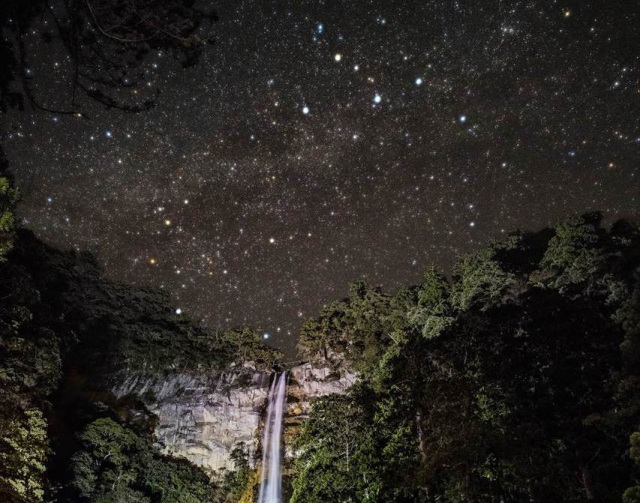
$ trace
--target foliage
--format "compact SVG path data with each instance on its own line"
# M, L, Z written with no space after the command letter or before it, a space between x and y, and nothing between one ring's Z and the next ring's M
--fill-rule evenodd
M248 451L244 443L240 443L233 448L230 454L230 457L234 465L234 471L224 470L218 477L218 498L225 503L235 503L242 500L246 492L252 494L253 481L252 477L256 472L250 468ZM248 500L253 502L253 497Z
M478 307L483 311L498 304L504 299L504 295L507 289L514 281L513 275L503 270L494 257L494 251L490 248L485 248L475 253L462 258L455 268L454 273L454 281L451 298L452 304L460 310L467 310L473 307Z
M206 46L213 41L209 26L217 19L215 13L197 8L194 3L180 0L134 0L124 3L113 0L96 0L77 2L70 0L51 2L44 0L25 0L20 2L8 1L0 3L0 21L2 25L2 37L0 41L0 66L4 69L0 77L0 110L5 111L9 107L23 108L25 101L35 109L80 117L84 116L87 98L109 108L116 108L130 112L140 112L153 106L158 97L158 92L148 92L144 85L148 80L147 55L154 51L172 55L186 67L195 64ZM67 63L68 82L54 102L48 103L37 93L40 68L33 64L48 48L48 52L61 51L67 55L61 59ZM28 34L38 32L41 36L34 46L25 40Z
M372 365L376 365L388 345L397 337L396 328L400 328L406 321L403 315L403 304L405 300L403 296L394 297L385 295L377 288L371 288L363 279L352 285L347 299L329 304L321 313L318 318L308 320L302 325L298 348L303 357L310 359L340 360L344 356L357 370L368 371Z
M30 503L43 501L45 482L45 464L49 448L47 440L46 422L41 411L37 409L28 409L21 417L17 417L5 423L0 440L0 500L18 503Z
M640 264L640 234L635 226L620 222L606 232L597 213L570 218L538 233L517 233L461 259L449 280L431 267L420 284L389 296L358 282L347 299L332 304L317 317L304 323L300 345L303 356L341 362L358 371L360 382L347 396L318 399L299 439L293 502L352 501L547 502L617 501L640 502L639 478L631 459L637 458L640 418L640 288L635 272Z
M452 313L453 309L450 299L451 293L449 284L445 277L439 272L435 268L431 267L426 272L422 283L417 292L418 299L416 305L411 310L408 315L409 320L412 325L422 327L422 335L426 338L438 337L454 320Z
M418 494L410 482L412 467L417 461L417 447L413 441L411 425L403 413L402 403L391 394L371 407L366 406L371 392L363 388L353 390L349 396L332 396L318 400L314 405L313 414L298 440L302 453L296 464L299 473L295 480L291 503L299 503L323 501L359 501L374 502L399 501Z
M574 216L558 223L554 229L555 235L551 238L547 249L541 261L540 266L547 273L542 275L542 283L559 289L564 292L572 286L586 286L585 283L599 279L597 274L607 257L600 242L602 233L599 226L601 215L596 213L580 216Z
M0 176L0 263L5 262L7 253L11 250L13 242L15 219L14 213L16 204L18 199L18 192L12 185L10 179L6 176Z
M166 292L123 285L105 279L92 255L59 251L42 243L27 231L18 230L13 248L0 268L0 380L0 458L1 496L8 501L38 501L48 489L43 472L49 443L54 448L49 467L49 478L54 479L56 490L64 495L71 490L66 468L74 451L74 491L93 501L157 501L161 494L165 501L204 501L202 475L180 462L159 457L146 433L153 422L139 401L116 400L104 385L136 372L157 376L177 372L220 372L231 366L251 360L257 366L271 367L281 354L265 346L255 331L247 328L212 331L196 324L185 315L176 315ZM98 469L95 464L102 449L110 449L109 462ZM48 417L54 426L51 433L35 419ZM75 439L79 431L83 432L83 447ZM235 491L242 482L239 478L231 490ZM138 481L141 476L145 479L145 487ZM113 483L117 490L106 490ZM128 483L133 474L137 482ZM228 473L229 481L236 475Z
M630 438L630 452L629 454L632 460L638 465L640 465L640 432L634 432ZM623 495L623 503L635 503L640 502L640 485L635 485L635 486L627 488Z
M100 418L89 424L80 437L81 449L73 455L71 466L72 475L71 486L82 501L100 502L133 501L168 503L199 503L213 500L213 489L206 474L186 461L168 458L158 454L149 440L120 425L109 418Z

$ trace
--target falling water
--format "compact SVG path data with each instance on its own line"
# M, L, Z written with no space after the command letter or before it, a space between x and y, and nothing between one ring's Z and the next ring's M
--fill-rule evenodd
M284 410L286 399L286 371L277 376L274 380L269 393L267 416L264 429L263 444L262 475L258 503L281 503L281 441Z

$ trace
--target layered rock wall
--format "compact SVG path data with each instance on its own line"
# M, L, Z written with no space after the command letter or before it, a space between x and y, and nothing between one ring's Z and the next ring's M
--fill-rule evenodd
M142 398L148 407L158 418L155 434L165 453L174 456L183 457L200 466L211 471L217 471L223 468L232 468L230 454L234 447L243 442L248 449L251 463L255 464L260 442L260 433L267 402L272 371L258 370L249 363L242 366L233 367L218 375L177 373L162 378L142 375L130 376L115 386L114 392L117 396L136 395ZM344 393L355 381L355 375L345 371L305 363L291 369L287 397L287 415L285 421L285 441L293 435L299 426L308 416L313 398L334 393ZM292 456L291 450L287 448L287 455Z
M136 376L126 380L115 389L116 395L121 396L132 394L142 397L149 408L158 418L155 434L165 453L170 455L183 457L200 466L213 471L230 467L230 453L235 446L242 442L247 446L252 461L257 447L256 433L260 426L262 413L267 401L270 373L245 366L231 369L217 376L185 374L177 374L162 378Z

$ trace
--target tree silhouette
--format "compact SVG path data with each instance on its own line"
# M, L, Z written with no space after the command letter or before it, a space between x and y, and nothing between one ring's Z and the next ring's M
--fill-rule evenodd
M211 26L217 18L213 11L204 11L194 6L193 0L7 0L0 3L0 19L3 35L0 42L0 106L4 112L10 107L22 109L28 104L35 109L63 115L85 116L82 95L107 107L135 113L154 107L160 91L144 89L146 73L144 63L146 56L154 50L170 53L186 67L194 65L207 45L213 42ZM36 90L37 69L31 66L34 55L50 48L63 51L67 57L63 58L68 67L69 98L63 106L49 104ZM40 34L39 41L31 48L25 39L27 32ZM130 97L124 98L117 93L124 88L131 88Z

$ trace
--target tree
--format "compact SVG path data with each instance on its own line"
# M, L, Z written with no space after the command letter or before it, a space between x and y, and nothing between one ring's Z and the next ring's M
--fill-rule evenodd
M213 501L214 489L205 473L185 460L173 459L160 455L149 439L118 423L109 418L99 418L88 425L80 437L81 447L73 456L71 465L72 477L71 484L78 496L84 500L98 503L126 501L152 501L160 503L201 503L205 501Z
M598 279L597 273L605 262L605 255L603 250L601 236L603 232L600 226L602 216L598 213L590 213L580 216L574 216L557 223L554 229L555 234L549 242L548 247L540 263L542 271L533 276L534 280L541 281L541 283L567 292L571 287L585 285L589 280L593 282Z
M42 501L45 489L45 465L49 449L46 430L47 424L41 411L37 409L28 409L21 417L17 417L7 423L0 439L0 500L5 501L30 503Z
M241 500L246 492L252 492L252 472L249 462L249 457L248 452L244 443L240 443L232 449L230 456L231 460L234 465L234 470L223 470L219 477L219 486L218 490L220 499L226 503L235 503Z
M630 450L629 454L631 459L638 465L640 465L640 432L634 432L630 438ZM624 492L623 499L623 503L636 503L640 502L640 485L636 485L629 488Z
M412 308L409 317L411 323L421 327L421 333L426 338L438 337L453 321L453 310L450 297L451 297L450 286L445 277L439 272L435 268L431 267L426 271L423 281L418 290L418 301L416 306Z
M25 101L37 110L83 117L86 103L80 99L82 95L107 107L133 112L139 112L152 107L159 92L148 92L146 84L148 72L145 68L145 57L151 51L161 51L173 54L186 67L196 63L202 51L213 40L205 24L216 20L214 12L205 12L195 7L193 2L178 0L135 0L123 3L116 0L8 0L0 4L0 18L3 28L3 36L0 42L0 66L4 71L0 73L0 105L4 111L8 107L23 108ZM67 64L68 90L65 102L51 104L43 102L34 85L39 76L39 69L33 66L31 48L25 39L31 30L41 30L41 38L36 48L49 43L49 50L59 50L67 55L60 59Z
M15 210L19 197L19 193L13 186L11 178L7 172L7 165L3 150L0 146L0 263L5 262L7 254L11 249L13 244L15 225Z
M514 282L514 275L503 270L495 257L495 252L490 248L483 248L477 252L463 257L456 265L454 269L454 284L452 289L451 298L452 305L458 309L465 310L478 305L483 309L487 309L500 303L506 291Z
M640 265L640 241L637 226L617 224L608 232L601 228L597 214L571 218L539 233L518 233L460 260L450 280L430 267L422 284L401 290L393 297L357 284L348 299L335 303L310 322L302 336L329 354L340 354L361 379L346 397L328 397L313 403L310 419L299 439L301 456L296 465L293 501L307 503L325 501L482 502L611 501L638 502L638 476L629 458L637 458L640 417L640 379L637 372L640 350L638 269Z

